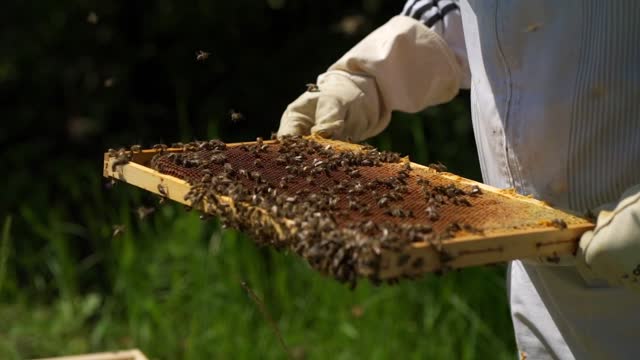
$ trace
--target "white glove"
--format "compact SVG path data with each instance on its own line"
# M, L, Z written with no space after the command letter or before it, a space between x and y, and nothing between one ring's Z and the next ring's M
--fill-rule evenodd
M595 230L584 233L580 241L577 257L577 266L583 277L588 280L597 278L606 280L612 285L622 286L640 291L640 185L636 185L626 191L613 211L604 210L599 213Z
M318 134L326 138L344 139L350 138L354 141L359 141L375 135L380 132L387 126L390 116L381 116L375 82L372 78L348 73L348 72L333 70L321 75L318 80L317 89L311 90L304 93L287 107L282 117L277 136L290 135L306 135L311 133Z
M347 53L318 78L318 92L306 92L288 106L281 119L278 135L307 135L311 133L319 133L324 136L343 138L349 137L356 142L375 135L387 126L393 110L416 112L426 107L448 101L456 95L465 78L464 68L443 39L437 33L410 17L396 16L369 35Z

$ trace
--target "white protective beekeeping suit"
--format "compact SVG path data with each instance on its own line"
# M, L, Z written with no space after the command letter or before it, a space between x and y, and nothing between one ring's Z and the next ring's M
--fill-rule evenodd
M510 264L508 278L509 297L518 347L530 359L634 359L640 357L640 297L639 287L640 275L640 1L526 1L470 0L462 2L413 0L406 3L403 12L365 38L318 78L319 92L304 94L287 107L280 124L279 135L317 132L327 136L360 140L374 135L386 128L392 110L412 112L451 100L461 88L471 88L472 117L484 182L500 188L511 187L556 206L582 213L589 209L600 211L596 230L582 237L578 255L554 266L533 261L515 261Z

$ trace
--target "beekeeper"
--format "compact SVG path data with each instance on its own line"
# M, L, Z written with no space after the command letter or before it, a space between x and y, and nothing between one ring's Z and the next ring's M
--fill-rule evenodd
M592 210L598 214L596 229L582 236L577 256L553 265L531 260L511 262L508 274L508 293L518 349L530 359L612 359L637 358L640 342L640 156L640 2L632 0L618 1L459 1L409 1L401 13L363 39L317 79L318 91L306 92L288 106L281 119L278 135L318 133L327 137L363 140L384 131L394 110L413 112L451 100L462 89L471 88L472 119L484 182L499 188L514 187L517 191L579 213Z

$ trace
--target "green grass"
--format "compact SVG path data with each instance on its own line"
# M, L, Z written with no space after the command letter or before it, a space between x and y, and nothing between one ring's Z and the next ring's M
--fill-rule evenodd
M238 359L283 358L284 354L273 331L239 283L244 280L262 300L277 322L287 346L297 355L304 354L310 359L387 359L400 355L404 358L454 358L458 359L507 358L513 354L510 324L507 317L501 268L482 268L447 274L441 277L429 276L419 281L405 281L396 286L374 287L364 281L354 291L309 269L302 261L290 255L257 248L250 240L234 231L219 231L215 224L202 224L195 214L184 214L180 207L166 205L147 223L112 240L103 262L108 263L110 288L108 294L90 291L68 295L77 270L92 271L91 267L67 259L68 263L51 267L70 274L53 277L61 290L51 303L43 303L37 299L25 299L0 306L0 353L5 359L56 355L135 347L158 359L177 359L234 358ZM58 256L64 257L67 252L52 244Z
M244 280L261 299L278 326L291 353L298 359L510 359L516 354L504 285L504 267L473 268L440 276L430 275L393 286L374 287L365 280L354 291L310 269L302 260L292 255L258 247L247 237L232 230L220 229L216 221L203 222L176 204L165 204L144 222L135 218L135 207L156 202L142 191L123 184L105 192L97 164L62 159L54 165L65 170L32 185L29 192L21 192L22 201L4 217L0 245L0 359L21 359L138 347L152 359L280 359L287 358L269 324L241 285ZM442 110L429 110L424 116L396 114L389 130L371 141L376 146L401 152L422 163L444 161L453 171L479 179L476 156L460 149L470 149L470 128L464 111L454 104ZM452 113L450 124L433 122L430 118L445 117L437 111ZM111 236L113 224L124 224L126 231L118 237ZM30 181L27 172L12 180L15 186ZM217 134L215 126L208 131Z

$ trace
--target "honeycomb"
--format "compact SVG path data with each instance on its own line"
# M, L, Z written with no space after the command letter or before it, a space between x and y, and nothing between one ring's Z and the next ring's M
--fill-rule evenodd
M187 198L193 205L222 218L229 225L252 234L257 242L291 250L304 257L317 270L354 285L357 277L364 276L376 281L380 265L381 250L398 251L416 243L425 242L439 247L451 239L470 234L480 235L494 230L532 228L549 225L565 226L576 220L568 215L565 219L553 208L532 206L526 202L456 180L437 171L413 164L397 154L379 151L370 146L342 145L320 139L290 137L270 142L259 139L253 143L227 145L218 140L180 144L181 151L160 151L150 160L150 166L161 173L185 180L192 186ZM218 199L222 196L230 198L237 206L232 210Z

